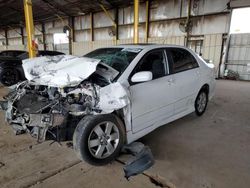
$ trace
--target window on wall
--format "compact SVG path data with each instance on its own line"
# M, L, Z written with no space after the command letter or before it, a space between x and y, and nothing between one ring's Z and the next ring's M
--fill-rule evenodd
M202 56L203 50L203 39L194 39L190 38L192 39L188 40L188 48L192 49L193 51Z

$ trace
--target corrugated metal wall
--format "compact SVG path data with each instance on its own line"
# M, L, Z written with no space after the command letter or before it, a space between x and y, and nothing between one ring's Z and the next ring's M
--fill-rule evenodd
M204 39L203 48L203 55L202 55L204 59L207 59L212 60L212 61L215 65L217 74L218 74L220 61L221 57L221 53L223 40L223 35L221 34L213 34L211 35L205 35Z
M119 44L132 43L133 33L133 18L134 20L133 6L121 8L118 9L118 41L113 41L114 37L108 33L113 29L112 22L103 12L98 12L93 14L94 27L93 32L93 41L91 41L91 18L89 14L83 16L79 16L74 18L75 41L73 43L73 54L78 55L82 55L96 48ZM216 65L218 65L220 57L222 34L227 33L229 26L229 19L230 17L228 13L222 13L225 11L228 0L192 0L192 7L191 11L192 17L192 29L190 32L190 36L203 35L203 54L205 58L213 60ZM182 32L179 27L180 22L184 21L187 14L187 0L182 0L182 5L180 0L153 0L150 7L150 18L148 42L153 43L184 45L185 39L185 33ZM51 50L56 49L64 52L68 49L66 44L59 45L55 46L53 43L53 33L57 32L61 32L64 25L69 24L68 19L56 20L52 22L44 22L45 32L46 49ZM27 49L26 41L23 45L20 34L20 28L15 28L15 30L11 29L8 30L9 45L5 46L5 32L0 30L0 50L9 49ZM145 42L146 30L145 31L146 11L145 3L140 3L139 19L140 23L139 28L140 42ZM36 30L35 34L40 42L39 49L43 49L42 24L36 25ZM108 10L114 19L115 15L115 10ZM24 37L26 40L26 31L24 30Z
M226 69L229 69L235 71L239 73L240 79L245 80L250 80L250 33L246 33L248 34L233 34L230 36L230 40L229 47L228 55L226 63Z

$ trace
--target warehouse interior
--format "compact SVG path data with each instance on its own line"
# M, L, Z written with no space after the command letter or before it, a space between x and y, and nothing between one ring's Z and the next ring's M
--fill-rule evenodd
M178 45L188 47L215 66L216 88L214 97L208 105L207 112L198 119L193 113L159 128L139 140L144 144L150 147L155 160L154 166L129 180L124 177L123 166L129 155L122 154L111 164L99 167L93 166L79 160L72 151L72 142L55 143L50 141L38 143L28 135L15 136L12 130L4 121L4 112L0 114L1 123L0 128L0 187L107 187L168 187L175 188L182 187L213 188L248 187L250 182L250 149L249 145L250 137L249 121L250 101L250 27L248 23L250 16L250 0L129 0L125 1L119 0L11 0L7 1L3 0L0 3L0 51L13 50L29 51L29 57L33 57L31 44L35 43L38 50L45 50L56 51L76 56L82 56L96 49L111 46L126 44L147 44ZM28 5L33 14L30 22L24 7ZM8 88L1 86L0 91L1 98L8 93ZM32 22L33 36L27 24Z
M232 39L230 45L233 49L240 44L241 47L236 50L238 54L231 53L230 48L226 48L226 40L229 36L230 31L231 15L232 8L238 8L247 7L247 2L241 2L224 0L222 1L192 1L191 5L190 16L188 15L188 1L163 1L141 2L139 8L139 42L157 43L166 44L186 45L197 52L201 54L204 59L212 60L216 66L218 75L221 62L228 63L229 68L239 73L242 80L249 80L246 63L250 58L247 54L249 35L231 35ZM33 10L35 26L35 36L40 50L56 50L75 55L83 55L94 49L110 45L133 43L133 33L134 13L133 1L113 1L104 1L100 3L97 1L90 4L86 1L55 1L51 2L47 1L33 1ZM3 1L1 7L2 11L1 16L2 19L0 35L0 50L10 50L14 49L27 50L27 36L25 28L23 5L23 1ZM63 33L63 26L70 26L72 29L72 38L68 41L55 41L54 36L59 33ZM187 33L183 27L191 15L188 28L188 40ZM223 60L223 55L226 54L225 48L230 52L226 56L227 61ZM245 59L237 59L241 52ZM243 60L242 64L235 62ZM223 70L221 70L221 76L223 76Z

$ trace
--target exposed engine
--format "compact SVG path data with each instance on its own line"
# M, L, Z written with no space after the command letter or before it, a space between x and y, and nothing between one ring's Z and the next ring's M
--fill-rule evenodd
M0 108L5 111L6 120L14 129L16 134L20 134L25 132L29 133L39 141L44 141L48 135L47 133L57 140L65 138L65 134L72 132L81 118L86 115L94 115L102 113L111 113L124 107L129 104L129 98L127 94L127 90L118 82L113 81L120 72L107 65L102 63L100 60L83 57L70 56L41 57L24 60L23 65L24 72L27 80L19 84L5 97L5 101L0 101ZM72 130L61 131L69 127Z
M6 119L11 126L16 130L16 134L20 134L24 132L29 132L32 136L36 137L40 141L45 140L46 133L48 129L59 126L63 127L64 125L68 124L69 117L74 117L81 116L89 114L96 114L101 113L101 110L97 108L99 97L100 86L99 86L88 81L85 81L78 86L72 87L58 88L38 85L34 85L28 82L24 82L17 86L17 89L5 96L6 101L2 102L1 106L3 110L6 110ZM55 134L54 137L58 137Z

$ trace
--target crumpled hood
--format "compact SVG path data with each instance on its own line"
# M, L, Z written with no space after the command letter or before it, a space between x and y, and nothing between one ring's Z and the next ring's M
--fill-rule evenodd
M60 88L64 87L75 86L79 84L86 79L92 74L96 71L97 67L101 60L83 57L78 57L70 55L61 55L57 56L46 56L29 59L23 60L23 68L25 75L26 79L35 83L39 85L44 85L54 87L60 87ZM104 74L108 72L110 77L112 73L116 74L117 71L106 65L105 64L106 71L100 71Z

